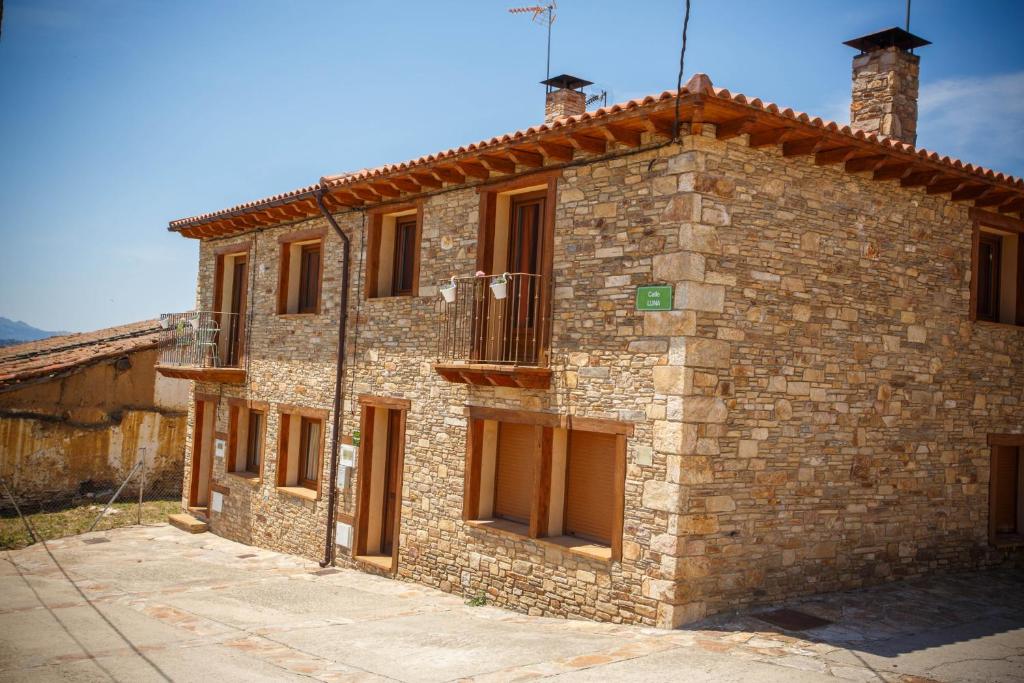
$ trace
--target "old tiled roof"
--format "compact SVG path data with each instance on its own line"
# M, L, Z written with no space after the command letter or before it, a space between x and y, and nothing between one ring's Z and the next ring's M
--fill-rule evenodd
M882 136L713 86L707 75L696 74L679 93L684 105L683 123L699 125L700 121L726 127L718 133L721 138L750 132L767 133L772 143L790 145L786 155L826 153L824 163L855 161L846 170L875 170L884 164L890 164L879 179L900 179L913 174L916 178L905 186L924 186L933 181L940 188L957 181L952 187L963 192L959 198L954 192L953 199L959 201L987 195L987 205L1012 201L1014 211L1024 198L1024 180ZM322 187L332 198L352 187L370 188L370 198L355 192L346 197L349 206L374 201L374 191L381 192L379 199L397 196L411 183L439 183L438 171L462 163L477 164L485 155L506 152L530 153L528 149L542 149L545 142L572 143L579 149L579 136L598 131L617 143L622 140L608 129L618 127L627 134L649 129L666 137L666 119L677 97L673 90L580 114L407 161L339 175L321 177L320 183L216 212L173 221L168 228L196 238L242 230L254 224L235 221L236 217L257 215L255 226L273 224L317 215L317 209L311 198ZM840 157L840 145L852 145L850 156ZM648 127L628 129L644 116ZM213 222L218 230L206 231L196 228ZM886 159L871 167L872 154ZM920 182L924 174L933 174L929 182ZM983 182L984 189L972 186ZM521 160L510 154L518 165Z
M147 320L90 332L56 336L41 340L0 348L0 392L28 381L65 374L78 368L101 360L120 356L138 351L158 347L161 327L158 320Z

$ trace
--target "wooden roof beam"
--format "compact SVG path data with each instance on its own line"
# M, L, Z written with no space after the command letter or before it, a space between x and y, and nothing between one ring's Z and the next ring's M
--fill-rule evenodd
M635 148L640 146L641 142L641 132L624 127L624 126L612 124L605 124L598 129L611 141L626 145Z
M999 213L1012 213L1017 212L1023 214L1019 217L1024 221L1024 198L1019 198L1019 197L1002 205L998 209Z
M594 154L605 154L607 147L606 141L602 139L580 133L569 133L568 138L573 147L582 151Z
M873 173L872 180L885 180L900 179L912 171L914 167L913 163L902 163L884 165L876 169Z
M372 190L383 197L390 198L396 198L401 195L401 191L396 188L388 182L378 182L376 183L371 183L370 186Z
M410 177L399 177L391 180L391 185L402 191L411 192L413 193L422 191L421 185L412 178Z
M351 192L347 191L335 190L327 194L326 197L332 202L341 206L358 206L364 203L362 200Z
M489 178L490 174L487 168L476 162L470 161L460 161L455 164L458 169L467 176L485 180Z
M716 137L720 140L730 139L749 132L753 127L757 119L752 116L742 116L722 122L716 125Z
M935 180L941 173L940 171L929 170L911 173L900 180L901 187L913 187L926 186Z
M466 176L455 168L444 166L437 166L432 169L432 173L434 177L443 182L455 183L460 184L465 182Z
M653 116L646 117L643 122L646 130L651 133L667 138L671 138L673 133L673 121Z
M531 151L519 149L509 149L507 153L510 158L517 164L531 168L540 168L544 166L544 157L539 153Z
M817 136L798 139L783 143L783 156L788 157L809 154L816 152L825 140L824 137Z
M926 186L926 193L930 195L947 193L955 190L965 183L962 178L942 177Z
M361 200L369 202L379 202L383 197L373 189L367 186L360 186L358 187L354 187L350 190L355 196Z
M507 158L494 155L481 155L478 158L479 162L488 170L494 172L498 172L508 174L512 174L516 172L515 162Z
M873 155L871 156L854 158L846 161L844 165L845 170L852 173L866 171L873 171L890 159L885 155Z
M979 208L990 207L998 207L1011 201L1015 196L1012 192L1004 191L994 191L975 200L974 206Z
M537 145L541 152L547 159L557 162L567 162L572 161L574 153L573 146L559 144L550 142L538 142Z
M990 191L991 187L987 185L966 185L953 191L951 195L952 201L962 201L980 198Z
M842 147L834 148L815 152L815 156L814 163L819 166L840 163L844 163L855 156L861 149L853 146L844 146Z
M442 182L434 177L435 176L425 173L414 173L410 176L422 187L428 189L438 189L442 187Z
M752 148L775 145L784 142L797 134L792 128L783 127L752 131L749 135L748 142L748 146Z

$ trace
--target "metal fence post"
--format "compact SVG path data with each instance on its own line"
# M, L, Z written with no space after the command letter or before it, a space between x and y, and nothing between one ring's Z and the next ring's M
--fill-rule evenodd
M138 517L138 523L141 527L142 521L142 517L143 497L146 479L146 465L145 460L146 448L141 446L140 451L140 456L141 476L139 488Z

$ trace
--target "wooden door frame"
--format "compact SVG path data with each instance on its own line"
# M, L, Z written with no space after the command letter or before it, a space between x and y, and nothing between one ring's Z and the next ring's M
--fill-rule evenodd
M1024 469L1021 465L1021 461L1024 456L1024 434L1005 434L994 433L988 435L987 440L990 452L989 461L990 468L988 494L988 533L990 545L1001 545L1005 543L1005 539L1001 539L996 532L994 512L992 508L994 500L995 488L995 479L991 474L995 463L996 453L996 446L1008 447L1016 447L1018 451L1018 492L1018 536L1024 532L1020 527L1022 514L1021 512L1023 490L1022 481L1024 477Z
M202 455L204 443L203 438L203 433L205 429L205 421L206 403L213 403L213 429L211 429L211 441L215 440L216 414L217 397L199 394L195 394L194 399L195 412L193 434L189 492L187 508L196 508L201 507L197 501L200 478L206 469L208 492L208 500L205 506L209 511L211 491L212 477L213 443L210 444L209 454L210 462L209 467L204 467Z
M400 542L401 517L404 482L404 465L406 445L406 429L408 413L411 402L406 399L362 395L358 399L361 407L360 424L361 441L356 469L357 484L352 551L353 558L367 555L366 548L368 533L370 494L373 472L372 468L373 452L373 432L375 417L374 410L379 409L393 410L399 412L399 432L396 436L399 446L397 453L396 472L396 491L390 573L397 573Z

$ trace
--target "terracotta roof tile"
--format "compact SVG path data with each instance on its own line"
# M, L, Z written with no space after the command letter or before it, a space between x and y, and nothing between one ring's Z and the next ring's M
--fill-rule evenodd
M8 390L28 380L64 373L93 362L159 346L161 328L158 320L147 320L90 332L56 336L45 339L0 348L0 391Z
M173 221L168 226L173 230L251 209L263 208L292 199L313 195L319 187L333 188L346 184L371 180L418 166L451 158L549 132L572 127L623 112L651 106L675 98L678 93L666 90L656 95L649 95L572 116L561 117L550 123L535 126L405 161L347 173L323 176L319 183L274 196L241 204L231 208ZM678 94L683 95L697 94L750 107L755 110L878 145L884 149L914 154L921 158L1024 190L1024 180L1014 176L971 164L883 136L817 117L756 98L714 87L709 77L704 74L695 74Z

